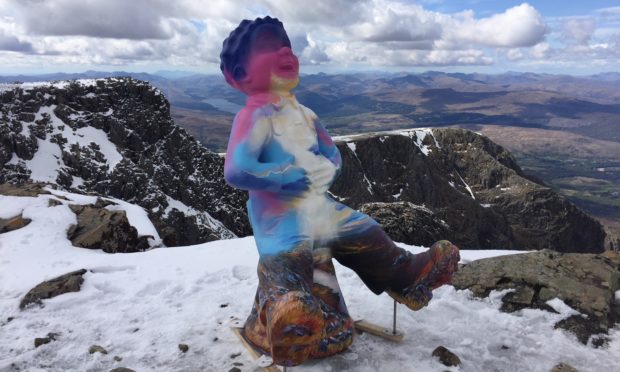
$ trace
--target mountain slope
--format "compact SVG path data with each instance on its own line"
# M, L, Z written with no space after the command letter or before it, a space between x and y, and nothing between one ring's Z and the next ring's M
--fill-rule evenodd
M439 231L435 239L451 239L464 249L542 249L546 248L563 252L602 252L605 235L602 226L551 189L525 176L510 153L484 136L462 129L415 129L340 137L336 139L343 158L343 172L330 191L339 199L357 209L368 203L409 202L426 208L440 221L425 228ZM428 244L427 240L418 240L425 235L411 231L403 241L410 244ZM443 233L447 228L439 226L440 222L447 224L448 233Z
M57 184L69 190L115 197L142 206L154 220L165 245L181 245L246 235L250 232L243 206L245 195L227 186L223 179L223 164L218 155L207 150L171 120L168 102L160 92L146 83L127 78L106 79L51 83L30 83L0 86L2 125L0 129L0 161L3 165L0 182L18 182L28 180Z

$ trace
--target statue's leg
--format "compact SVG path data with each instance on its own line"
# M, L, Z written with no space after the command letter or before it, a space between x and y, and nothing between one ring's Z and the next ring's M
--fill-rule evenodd
M330 249L328 248L315 248L313 252L314 262L313 287L312 291L315 297L320 300L325 319L325 335L322 339L311 352L311 357L316 358L323 358L343 351L349 347L353 341L354 327L353 321L350 317L338 283Z
M432 297L432 290L451 281L452 276L457 269L459 258L458 248L445 240L437 242L428 251L418 254L413 254L395 245L378 223L366 215L343 206L344 217L340 224L338 237L332 240L330 244L333 255L339 262L355 271L366 285L376 294L387 291L390 296L414 310L418 310L427 305Z
M311 241L301 241L293 249L270 255L261 256L258 266L259 285L254 306L245 326L245 332L248 339L271 355L275 363L282 365L295 365L303 363L309 356L315 345L324 338L325 320L320 301L312 294L313 278L313 261Z

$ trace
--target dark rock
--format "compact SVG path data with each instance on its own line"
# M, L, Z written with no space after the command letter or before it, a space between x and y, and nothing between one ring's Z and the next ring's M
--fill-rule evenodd
M118 362L122 361L123 358L119 356L115 356L114 355L113 360Z
M58 201L60 200L50 198L48 201L48 207L54 207L60 205L62 205L62 202Z
M620 253L607 252L603 255L585 254L564 254L545 250L537 252L489 258L475 261L459 269L453 278L452 284L458 289L469 289L477 296L486 297L492 290L515 289L515 291L504 296L502 310L511 312L525 308L536 308L554 311L547 301L557 297L586 317L575 315L558 322L556 326L573 332L582 343L587 343L592 335L608 332L619 320L620 310L615 302L615 293L620 287Z
M24 218L21 215L6 219L0 218L0 233L3 233L19 229L29 224L31 221L30 219Z
M189 346L186 344L179 344L178 346L180 350L184 353L185 353L189 350Z
M41 283L36 286L27 293L21 301L19 306L22 310L27 306L34 303L42 305L42 301L41 300L55 297L64 293L79 291L84 280L81 276L87 271L84 269L80 269Z
M91 354L95 354L93 353L98 352L102 354L108 354L107 350L101 346L99 345L93 345L89 347L89 353Z
M44 344L50 343L52 341L56 341L57 337L61 335L57 333L49 332L46 337L40 338L35 338L34 342L35 348L36 348Z
M230 369L229 368L228 372L241 372L241 369L237 368L239 367L234 367Z
M579 371L566 363L560 363L556 365L549 371L552 372L577 372Z
M108 371L111 372L137 372L133 370L125 367L118 367Z
M34 343L35 348L36 348L44 344L50 343L53 340L45 336L45 338L35 338Z
M439 358L440 362L446 366L457 366L461 364L460 358L456 355L443 346L439 346L433 351L432 356Z
M0 186L0 194L10 196L24 196L35 197L40 194L49 194L51 193L43 188L47 185L40 183L24 183L20 184L2 183Z
M229 356L231 357L229 358L234 359L240 356L242 354L240 353L234 353Z
M77 217L77 225L73 225L67 230L67 235L74 245L79 247L99 249L109 253L123 253L143 251L149 249L148 236L139 236L135 227L131 226L127 218L125 211L112 211L105 208L105 204L93 205L68 205Z
M422 206L415 205L409 202L396 202L392 203L368 203L360 206L360 212L367 214L381 224L386 233L394 240L402 243L429 246L439 240L445 239L449 240L453 238L448 225L440 219L430 210Z

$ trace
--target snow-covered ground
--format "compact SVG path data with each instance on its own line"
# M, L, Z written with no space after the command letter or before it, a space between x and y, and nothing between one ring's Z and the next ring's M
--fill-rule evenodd
M21 212L33 221L24 228L0 235L0 371L29 371L107 371L120 365L139 371L227 371L237 362L242 371L255 371L254 363L229 328L231 318L244 318L250 310L257 282L255 271L258 257L252 237L219 241L193 246L155 249L142 253L112 254L72 246L65 231L76 218L66 205L47 206L52 194L35 197L16 197L0 196L0 218L13 217ZM616 328L607 347L598 349L580 344L572 334L553 328L554 323L574 311L557 299L550 304L564 315L536 310L525 310L512 314L500 313L501 293L495 293L487 299L474 299L469 291L458 291L448 285L435 291L435 297L428 307L416 313L398 305L398 326L406 335L402 343L396 344L365 334L358 336L350 350L342 354L289 369L293 371L546 371L559 362L567 362L581 371L617 371L620 358L620 328ZM390 326L393 301L386 295L374 296L351 271L337 264L338 277L352 316ZM39 282L82 268L88 269L81 291L45 300L43 309L37 306L20 311L18 305L22 297ZM446 368L430 355L439 344L457 353L463 362L460 368ZM462 251L463 262L513 252L499 251ZM34 338L46 336L50 332L59 333L58 339L35 349ZM88 353L92 344L103 346L109 354ZM148 224L135 213L131 222L144 228ZM190 346L186 354L178 349L180 342ZM400 245L417 253L425 248ZM79 201L79 196L65 195Z

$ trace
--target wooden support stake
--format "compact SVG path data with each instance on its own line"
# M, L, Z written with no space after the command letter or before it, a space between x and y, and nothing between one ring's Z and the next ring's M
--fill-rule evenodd
M258 351L248 342L243 333L243 322L237 320L233 322L233 324L231 328L233 332L237 336L256 363L257 366L262 368L266 372L283 372L277 366L273 364L271 357L263 354ZM286 367L284 367L284 371L286 371Z
M404 339L404 334L400 332L393 333L393 330L368 322L364 320L359 320L354 322L356 329L363 332L367 332L376 336L380 337L396 342L400 342Z

